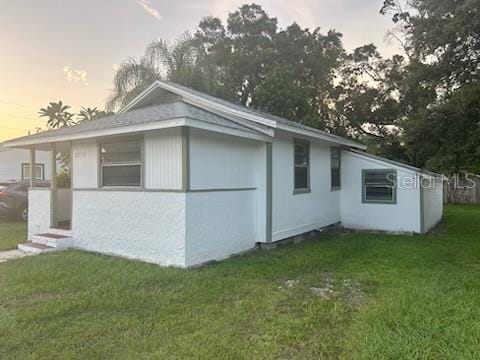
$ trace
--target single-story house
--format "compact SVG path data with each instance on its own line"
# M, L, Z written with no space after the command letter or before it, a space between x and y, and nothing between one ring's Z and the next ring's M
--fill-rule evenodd
M30 149L33 164L36 150L49 150L55 158L57 151L70 152L72 164L72 188L69 195L60 197L54 180L51 189L36 189L34 178L29 193L30 207L28 229L29 245L44 251L55 246L66 246L166 265L186 267L224 258L249 250L260 244L270 244L336 224L349 228L412 233L425 233L438 223L442 216L442 180L439 175L368 154L362 144L288 120L231 103L170 82L157 81L115 115L70 127L45 132L5 142L8 147ZM71 212L58 210L71 208Z
M30 176L30 154L28 150L7 148L0 144L0 183L4 183L14 181L29 180ZM50 168L50 156L49 152L39 151L37 155L35 167L35 180L50 180L50 172L48 171Z

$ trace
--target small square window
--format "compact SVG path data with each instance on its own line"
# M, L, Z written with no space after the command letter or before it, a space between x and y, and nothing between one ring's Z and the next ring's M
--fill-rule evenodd
M141 168L142 144L140 140L119 140L100 144L101 187L141 187Z
M391 169L374 169L370 170L362 170L362 202L367 203L383 203L392 204L396 203L396 187L397 175L395 170Z
M44 164L35 164L35 179L38 180L44 180ZM30 180L30 164L28 163L22 163L22 180Z

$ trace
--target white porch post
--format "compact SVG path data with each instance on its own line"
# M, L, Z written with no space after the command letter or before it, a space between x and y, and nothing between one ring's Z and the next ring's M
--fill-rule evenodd
M33 189L35 186L35 166L36 160L35 155L36 155L34 146L31 148L30 149L30 166L29 170L30 182L30 189Z
M55 143L52 144L51 153L51 207L50 211L51 217L51 226L56 226L56 218L57 198L57 189L56 172L57 168L56 157L57 153L56 151L56 147Z

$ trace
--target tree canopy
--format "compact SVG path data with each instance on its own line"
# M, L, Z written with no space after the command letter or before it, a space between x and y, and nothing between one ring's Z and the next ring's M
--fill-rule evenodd
M276 18L269 15L258 4L244 5L229 14L225 24L219 18L207 17L201 20L193 35L187 32L172 44L160 39L149 43L142 58L126 60L120 67L114 78L114 88L106 106L111 111L125 105L157 79L167 79L236 103L252 107L333 133L363 141L374 153L422 167L444 172L479 169L479 110L480 0L385 0L379 12L391 18L396 30L389 35L400 42L404 52L389 58L382 57L374 44L365 44L350 52L346 51L342 42L342 34L334 30L308 29L294 23L281 30Z

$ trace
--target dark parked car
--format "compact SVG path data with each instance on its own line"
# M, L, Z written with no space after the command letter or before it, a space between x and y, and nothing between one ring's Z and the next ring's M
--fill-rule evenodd
M5 217L17 219L23 221L28 221L28 192L29 182L23 181L19 182L0 183L0 217ZM36 187L48 187L50 186L49 182L41 181L36 181Z

